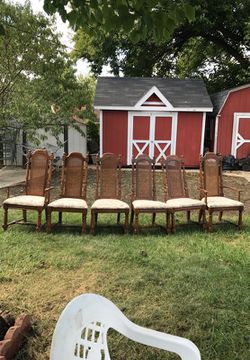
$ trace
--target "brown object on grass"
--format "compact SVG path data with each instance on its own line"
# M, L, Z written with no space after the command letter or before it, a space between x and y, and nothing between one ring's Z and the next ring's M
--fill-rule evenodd
M97 157L96 164L96 200L93 204L91 208L91 225L90 230L93 235L94 233L96 223L97 225L98 213L113 213L117 214L117 223L120 224L120 215L125 214L124 232L127 233L128 227L129 205L122 201L121 200L121 157L111 153L105 153L101 158Z
M193 209L199 212L199 223L202 217L203 219L203 228L205 228L205 213L206 207L205 203L199 200L191 198L190 199L187 186L185 168L183 158L178 157L174 155L170 155L164 160L162 162L163 180L165 196L165 200L167 205L168 215L167 225L174 234L175 230L175 212L183 212L183 211L187 213L187 220L190 221L190 213ZM169 215L171 215L171 225L169 225Z
M214 212L219 212L219 221L221 221L224 211L239 211L238 221L238 225L239 230L242 226L242 215L244 208L244 204L240 200L240 195L241 191L235 188L223 185L222 166L222 158L221 156L211 152L207 152L204 157L201 157L200 162L200 196L205 203L209 214L208 229L210 231L212 231L213 220L213 216ZM230 199L224 196L224 189L227 188L233 191L237 194L237 200Z
M73 152L68 155L64 154L63 153L62 162L61 187L60 198L48 204L47 209L47 231L51 231L52 224L51 223L51 215L53 211L58 212L58 224L62 226L62 213L65 212L82 213L82 233L86 233L86 223L87 211L88 207L86 201L87 179L88 163L87 159L81 153L77 152Z
M141 155L132 160L132 194L131 217L131 224L133 225L135 234L139 232L139 213L152 213L152 226L155 226L156 213L166 213L166 222L167 220L167 207L165 202L156 201L155 176L155 160L150 158L146 155ZM167 225L166 228L167 231Z
M53 154L49 155L46 149L38 149L33 152L29 151L27 155L26 181L22 185L25 189L25 195L13 196L15 197L9 197L10 193L10 188L18 185L16 185L7 187L7 199L3 202L4 216L3 230L7 230L8 226L15 224L29 224L27 221L27 210L36 210L38 213L38 217L36 225L36 230L40 232L42 212L46 207L49 200L51 176L52 172L52 162L54 158ZM21 209L23 213L23 218L8 223L8 210L11 209Z

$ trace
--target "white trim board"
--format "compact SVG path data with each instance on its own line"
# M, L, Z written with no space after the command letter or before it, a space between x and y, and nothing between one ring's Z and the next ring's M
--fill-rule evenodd
M165 110L173 110L173 106L172 105L165 97L156 86L154 86L135 104L134 108L137 110L142 108L140 107L146 102L149 97L155 94L162 102L165 106Z
M212 112L213 110L213 108L212 107L206 108L197 108L176 108L168 109L164 106L165 107L159 106L147 106L146 109L148 111L160 111L165 112L163 111L180 112ZM143 111L145 110L145 106L143 106L138 109L132 106L95 106L94 108L97 110L107 110L134 111L138 110Z
M245 143L250 142L250 139L243 139L243 138L239 133L239 121L240 119L249 118L250 120L250 113L245 112L243 113L236 113L238 112L234 113L234 119L233 124L232 139L231 150L231 154L236 157L238 148Z

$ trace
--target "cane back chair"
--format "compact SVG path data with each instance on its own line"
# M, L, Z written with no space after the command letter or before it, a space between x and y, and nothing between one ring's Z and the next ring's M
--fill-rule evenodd
M50 186L52 171L52 162L54 158L53 154L49 155L46 149L38 149L33 152L29 151L27 154L27 161L25 186L25 195L21 195L10 197L10 187L7 188L7 199L3 202L4 216L3 230L7 230L8 226L14 224L30 224L27 220L27 210L34 210L38 211L38 217L36 225L36 230L40 232L42 212L46 207L49 201L50 191ZM23 218L8 223L8 209L23 209Z
M111 301L101 296L94 294L82 294L71 301L62 312L56 325L53 336L50 354L50 360L75 360L79 359L92 360L111 360L107 342L107 332L111 328L131 340L141 344L172 352L180 356L181 360L201 360L200 354L199 350L194 343L187 339L180 337L145 328L137 325L129 320Z
M222 157L211 152L207 152L204 157L201 157L200 162L200 181L201 183L200 196L202 200L206 205L209 215L208 230L212 232L213 214L215 212L219 212L219 222L222 219L223 211L239 211L238 223L238 227L241 228L242 226L242 213L244 209L244 204L240 200L240 195L241 191L235 188L223 185L222 166ZM237 201L224 196L224 190L225 188L229 189L237 193L238 200Z
M101 157L97 156L96 167L96 199L91 208L91 226L90 230L92 234L94 234L95 226L97 223L99 213L117 213L117 223L120 224L120 215L125 213L125 218L124 231L126 234L128 227L129 205L122 201L121 200L121 157L116 155L112 153L106 153Z
M86 220L88 207L86 201L87 177L88 163L87 159L81 153L77 152L73 152L68 155L64 153L62 157L62 166L61 183L60 198L55 200L47 205L47 231L50 232L52 227L51 220L51 215L54 211L58 212L58 224L62 226L62 213L65 212L82 213L82 233L86 233Z
M186 179L185 167L183 158L178 157L174 155L169 155L166 159L162 161L163 181L164 186L165 200L167 205L168 215L168 228L170 228L172 232L175 232L175 212L187 212L187 220L190 221L190 212L193 210L199 210L199 221L202 216L203 220L203 229L205 226L205 213L206 205L202 201L195 199L189 197ZM171 226L169 226L169 217L171 214Z
M165 213L167 218L167 207L165 202L156 201L155 174L155 159L152 159L146 155L141 155L136 158L132 158L132 193L131 216L131 221L130 221L134 228L134 232L138 234L139 228L139 213L152 213L152 226L156 225L155 224L156 213ZM167 224L166 226L166 232L167 230Z

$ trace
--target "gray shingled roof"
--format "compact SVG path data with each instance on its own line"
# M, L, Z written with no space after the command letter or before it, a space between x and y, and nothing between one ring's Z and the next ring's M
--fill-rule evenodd
M217 115L227 96L230 90L225 90L220 92L212 94L211 96L211 100L213 104L213 114Z
M159 78L154 77L150 78L122 77L99 77L97 81L96 95L94 105L100 107L104 106L117 107L132 107L154 86L156 86L167 100L176 108L212 108L212 104L204 83L203 80L195 79L181 79Z

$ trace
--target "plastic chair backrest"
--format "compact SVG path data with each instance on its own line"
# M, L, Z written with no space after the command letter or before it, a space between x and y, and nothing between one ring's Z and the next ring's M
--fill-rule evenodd
M125 315L109 300L101 296L93 294L83 294L73 299L66 307L63 311L57 323L53 336L50 356L50 360L76 360L80 359L97 360L110 360L110 357L107 344L107 333L109 328L112 328L121 334L132 340L142 344L173 352L179 355L182 360L200 360L200 353L197 347L192 342L187 339L167 334L144 328L133 323L125 317Z

